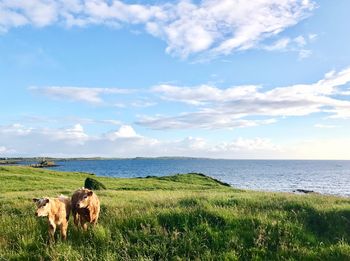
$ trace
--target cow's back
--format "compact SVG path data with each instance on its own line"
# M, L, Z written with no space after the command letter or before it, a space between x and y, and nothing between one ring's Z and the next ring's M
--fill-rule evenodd
M71 210L71 199L65 196L62 195L58 198L60 202L64 204L65 211L66 213L66 220L68 221Z
M68 218L70 212L70 208L67 209L67 206L65 202L64 202L59 198L54 198L51 202L51 215L54 217L52 217L55 223L60 224L63 222L64 222L69 219Z

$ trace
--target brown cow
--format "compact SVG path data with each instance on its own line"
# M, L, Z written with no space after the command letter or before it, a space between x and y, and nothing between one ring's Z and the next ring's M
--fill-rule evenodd
M74 220L75 225L78 226L80 220L80 224L85 231L87 228L87 222L96 225L97 221L99 217L100 207L100 203L98 198L96 194L92 191L88 189L82 188L74 192L71 199L72 205L72 213Z
M70 199L62 195L58 198L33 198L33 202L36 202L37 208L35 214L38 217L48 217L49 233L49 240L53 240L56 228L56 226L60 226L60 231L61 237L64 241L66 239L67 235L68 220L69 218L71 207Z

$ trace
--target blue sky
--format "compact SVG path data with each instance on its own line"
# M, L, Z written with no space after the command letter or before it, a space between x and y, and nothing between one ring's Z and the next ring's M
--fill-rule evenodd
M350 159L350 62L349 1L273 0L251 1L225 0L179 1L51 0L30 0L26 1L0 0L0 141L0 156L95 156L118 157L153 156L186 156L224 158Z

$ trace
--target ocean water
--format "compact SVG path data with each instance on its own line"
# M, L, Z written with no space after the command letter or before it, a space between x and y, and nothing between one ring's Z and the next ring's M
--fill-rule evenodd
M99 176L124 177L144 177L149 175L160 176L169 175L179 173L199 172L228 183L234 187L239 188L266 191L278 191L291 192L297 189L303 189L312 190L319 193L346 196L350 196L350 161L282 160L225 160L203 159L123 159L119 160L57 161L60 166L53 169L64 171L77 171L93 173Z

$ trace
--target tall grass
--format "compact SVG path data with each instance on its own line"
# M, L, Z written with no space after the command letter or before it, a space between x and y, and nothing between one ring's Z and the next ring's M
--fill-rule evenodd
M318 195L296 195L284 193L268 193L236 190L225 186L207 177L193 174L156 178L139 179L95 178L106 185L107 190L96 191L101 201L101 213L99 224L85 232L75 228L71 219L68 229L68 240L62 243L58 237L55 244L47 245L47 225L45 220L34 217L34 205L30 202L31 197L55 196L61 193L69 195L77 188L82 186L85 178L90 175L79 173L67 173L18 167L0 167L0 260L350 260L350 199Z

